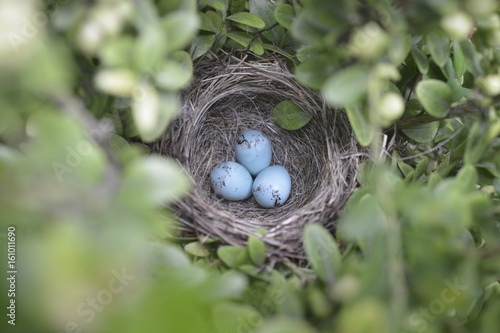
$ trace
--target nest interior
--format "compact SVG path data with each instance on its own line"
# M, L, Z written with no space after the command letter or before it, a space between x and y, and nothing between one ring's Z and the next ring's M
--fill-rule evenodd
M284 64L279 59L267 59L259 61L232 61L226 64L216 59L201 61L195 68L193 84L183 93L184 103L178 118L171 124L165 136L153 145L153 152L170 156L178 160L193 180L194 187L186 197L175 205L175 212L185 235L206 235L217 238L231 245L244 245L248 237L261 228L267 232L263 239L269 246L269 253L278 257L303 258L302 233L304 226L309 223L319 223L329 229L333 228L339 212L356 185L356 174L360 156L356 142L344 112L327 108L319 95L305 88L296 82ZM235 161L235 145L238 136L247 129L255 129L264 133L272 142L273 156L272 165L281 165L289 171L292 181L292 192L287 202L281 207L269 209L261 208L252 197L243 201L233 202L221 199L211 189L209 175L215 165L224 161ZM312 120L304 127L295 131L288 131L278 126L273 119L272 110L279 102L292 100L311 116Z

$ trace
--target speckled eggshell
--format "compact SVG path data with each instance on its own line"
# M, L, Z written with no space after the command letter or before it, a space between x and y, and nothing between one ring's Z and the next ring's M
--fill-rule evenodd
M256 130L247 130L241 134L238 138L235 148L236 160L248 170L252 176L256 176L259 172L270 165L272 156L272 149L270 141L264 134Z
M238 163L229 161L218 164L211 172L210 177L212 187L215 193L228 200L233 201L237 201L249 198L252 194L252 185L253 181L252 177L245 167Z
M267 208L277 207L283 205L289 197L291 192L291 179L287 170L281 166L269 166L261 171L257 176L253 183L252 192L255 199L260 206Z

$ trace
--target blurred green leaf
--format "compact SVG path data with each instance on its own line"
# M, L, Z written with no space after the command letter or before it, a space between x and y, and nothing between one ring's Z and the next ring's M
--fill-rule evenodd
M332 286L341 268L341 255L337 245L331 234L323 227L317 224L309 224L304 229L304 246L307 257L315 272L322 281Z
M205 247L197 241L186 244L183 249L188 253L194 256L199 257L206 257L210 255L210 253L206 247Z
M258 327L255 333L313 333L317 331L306 322L297 318L292 318L284 316L280 316L264 321L263 326Z
M218 248L217 253L218 257L228 266L232 268L236 268L248 262L249 258L246 248L231 246L222 246Z
M312 118L309 114L292 101L283 101L275 106L272 112L273 119L279 126L287 130L297 130L307 125Z
M446 116L452 103L453 95L452 89L445 83L441 81L433 79L427 79L419 82L416 87L416 94L418 99L426 111L434 117L439 118Z
M158 71L154 75L157 85L162 89L174 91L179 90L188 86L192 78L193 66L191 57L186 51L177 51L170 56L168 60L164 61L160 66Z
M139 37L136 41L133 49L134 61L135 66L139 71L144 72L149 68L157 67L167 53L168 49L168 45L165 39L165 35L160 26L156 25L151 25L141 30Z
M309 60L315 60L319 58L326 57L328 56L328 49L325 45L319 44L310 44L312 45L308 45L304 46L297 50L297 54L296 55L298 60L302 62L305 62Z
M351 105L346 108L347 116L355 134L358 141L362 146L368 146L372 141L375 134L375 131L373 127L370 123L366 111L362 109L360 105Z
M257 16L253 14L246 12L240 12L227 17L227 19L236 22L253 27L260 29L264 28L265 26L265 22Z
M170 121L176 116L180 106L177 96L167 93L160 94L151 84L144 82L135 88L132 97L133 101L132 110L135 125L144 141L150 142L158 138L163 132Z
M179 11L166 15L161 21L161 26L164 33L164 38L163 42L169 51L173 51L180 50L187 46L198 30L199 24L199 19L196 13L188 11Z
M354 65L341 70L330 77L325 83L322 90L324 91L326 101L333 106L351 106L359 101L366 94L367 88L367 68L361 65Z
M226 302L228 303L220 303L215 305L212 309L212 313L216 326L216 332L218 333L252 331L261 324L263 317L259 312L249 305L233 303Z
M248 239L248 250L250 258L255 265L260 266L265 262L266 258L266 256L265 245L263 241L255 236L250 236Z
M377 300L368 298L369 299L363 299L348 305L340 312L336 327L339 332L352 333L366 333L387 332L389 327L387 312L384 305ZM363 313L364 315L360 317L359 313Z
M371 239L384 233L387 228L387 219L377 200L369 193L364 194L360 193L357 197L353 197L348 209L340 221L338 227L339 234L343 239L360 242L363 249ZM412 169L407 171L413 172Z
M469 165L473 165L478 162L487 149L489 142L489 138L485 134L487 131L487 124L481 121L477 121L472 124L470 129L468 138L464 154L464 162Z
M326 55L322 57L318 57L314 59L307 60L297 66L295 70L295 74L298 81L302 84L316 90L320 90L323 86L325 82L329 79L330 75L329 71L334 71L335 67L335 63L332 63L330 56ZM305 57L304 53L301 55Z
M133 162L124 170L123 191L121 194L124 198L131 197L136 197L136 204L141 203L151 205L151 204L158 205L170 203L189 188L190 183L177 164L170 160L157 156L148 156Z

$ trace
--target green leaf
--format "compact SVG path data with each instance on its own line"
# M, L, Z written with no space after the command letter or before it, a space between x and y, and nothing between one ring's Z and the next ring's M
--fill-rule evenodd
M429 68L429 63L427 58L423 52L418 48L414 46L412 46L411 51L412 56L419 70L422 74L426 74L428 72Z
M321 280L330 285L333 284L341 268L341 255L336 242L331 234L322 226L318 224L309 224L304 229L304 246L307 257L315 272Z
M241 12L245 10L246 0L231 0L229 9L230 13L234 13Z
M311 119L312 119L310 115L292 101L284 101L275 106L272 112L273 119L279 126L287 130L297 130L303 127L308 124Z
M165 37L163 32L158 25L151 25L151 26L143 28L140 32L133 49L134 63L137 69L142 72L146 71L150 68L155 68L160 63L167 53L167 45L165 42Z
M161 23L165 36L163 43L167 44L169 52L183 49L190 43L192 38L195 37L199 26L199 19L196 13L188 11L178 11L164 17Z
M464 40L460 42L461 48L468 63L468 68L474 75L479 76L484 76L485 73L481 65L481 61L483 57L477 50L475 46L470 40Z
M454 42L453 45L453 61L455 72L457 78L461 78L465 73L467 70L467 62L460 43L458 42Z
M425 35L425 41L429 49L429 51L433 59L438 66L443 67L446 63L450 55L450 41L444 33L439 31L433 31Z
M123 56L133 54L134 50L134 39L128 36L122 36L112 39L103 45L99 52L102 63L110 67L129 67L131 64L131 56Z
M360 65L354 65L344 69L332 75L325 83L323 87L323 93L324 91L326 101L333 106L348 106L360 101L367 91L367 68Z
M428 143L432 141L435 137L438 131L439 127L439 121L424 124L416 125L410 128L404 129L402 131L405 135L416 142L421 143Z
M300 83L309 87L313 89L317 90L321 89L330 76L329 72L334 71L336 67L335 65L328 56L323 56L312 60L308 60L302 63L296 67L295 72L296 78Z
M376 198L369 193L363 192L356 193L349 202L345 212L338 225L338 233L342 240L351 241L358 241L362 247L373 238L386 232L387 228L387 219ZM398 167L401 168L404 174L412 172L412 168L398 161Z
M252 305L224 302L213 305L212 310L212 319L215 325L216 331L214 331L220 333L239 332L253 332L256 327L260 324L263 319L263 315L257 311Z
M306 321L301 319L283 315L281 316L277 316L267 319L254 333L313 333L318 332Z
M186 244L183 249L188 253L194 256L201 257L206 257L210 255L210 253L207 248L206 248L201 244L197 241Z
M223 12L227 11L229 1L225 0L201 0L199 1L200 5L201 9L202 8L206 6L210 7Z
M489 140L487 135L485 135L488 131L488 125L481 121L475 121L471 127L465 149L464 156L464 162L469 165L473 165L479 161L487 149L489 144Z
M249 12L261 18L266 24L266 28L271 26L277 22L274 16L275 5L271 1L267 0L249 0ZM277 45L281 45L285 37L285 29L281 26L277 26L270 31L263 32L263 35L265 38Z
M398 161L397 164L400 170L404 176L406 178L407 178L414 173L414 169L410 166L402 161Z
M328 57L328 49L325 45L321 44L310 44L312 45L307 45L303 47L302 47L297 51L296 56L299 61L304 62L311 60L315 60L319 58L326 57Z
M238 43L244 47L248 47L249 44L253 37L253 36L244 32L232 32L227 34L227 37L233 40ZM262 55L264 53L264 49L262 44L259 40L255 40L253 44L250 48L250 50L258 55Z
M278 23L287 29L291 29L293 21L295 16L295 12L292 6L288 4L283 4L275 8L274 15L274 16Z
M255 236L250 236L248 239L248 250L250 257L250 258L255 265L260 266L265 262L266 258L266 256L265 245L263 241Z
M468 164L462 167L462 168L457 175L456 180L457 178L457 183L465 190L470 191L474 191L476 188L477 183L478 185L478 174L476 168L472 165Z
M368 146L372 142L375 132L369 121L368 116L359 104L346 107L347 116L355 134L358 141L362 146Z
M222 18L220 14L213 11L208 11L204 13L202 12L198 13L201 20L200 29L201 30L216 33L216 34L220 32L223 26L223 23Z
M189 183L187 178L182 171L178 164L170 160L157 156L147 156L130 163L124 171L124 178L122 188L121 195L135 201L135 204L144 204L149 206L169 203L178 198L178 195L185 192L189 187Z
M168 94L159 94L153 86L146 82L145 82L138 86L135 90L132 97L132 113L134 122L141 137L144 141L149 142L153 141L159 137L165 129L169 122L176 116L180 106L176 95Z
M210 49L214 44L216 39L215 35L211 34L211 35L204 36L200 35L194 38L192 41L190 49L190 53L193 60L196 60L210 50Z
M236 268L248 262L249 257L248 256L247 249L242 247L228 246L222 246L218 248L217 253L218 257L228 266L232 268Z
M157 84L161 88L167 90L178 90L188 86L192 78L193 66L191 57L186 51L177 51L171 55L169 59L164 62L154 76Z
M433 116L437 118L441 118L447 115L448 112L453 99L453 91L445 82L433 79L427 79L419 82L416 87L416 94L418 99L426 111Z
M374 298L370 298L368 296L346 306L342 307L342 308L338 315L335 332L363 333L386 332L390 331L390 324L388 320L388 311L385 304ZM360 316L360 312L365 315Z
M253 27L260 29L264 28L265 26L265 22L257 16L253 14L246 12L240 12L227 17L229 20Z

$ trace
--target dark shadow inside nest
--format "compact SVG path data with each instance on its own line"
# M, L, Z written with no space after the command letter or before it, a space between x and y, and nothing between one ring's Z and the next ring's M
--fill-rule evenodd
M272 93L262 94L242 94L229 95L213 104L206 114L202 124L198 124L200 129L193 141L194 148L192 152L193 159L189 162L194 180L198 184L197 195L212 203L215 208L224 210L238 218L250 218L260 220L280 220L291 214L303 205L314 198L324 176L323 167L323 161L326 157L325 133L320 130L320 119L315 118L302 129L294 131L288 131L281 128L273 121L271 112L275 105L283 101L283 97ZM292 179L292 192L289 199L282 207L269 209L261 208L253 198L237 202L223 200L216 196L210 186L209 175L213 167L219 163L226 161L235 161L234 147L239 134L248 129L255 129L264 133L271 141L273 148L273 156L272 165L281 165L287 169Z

